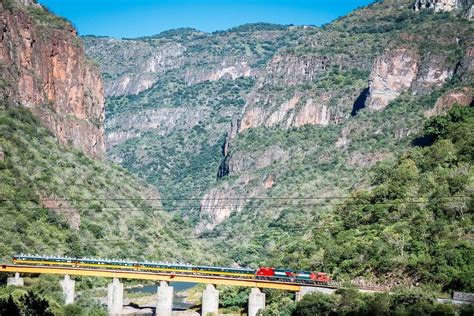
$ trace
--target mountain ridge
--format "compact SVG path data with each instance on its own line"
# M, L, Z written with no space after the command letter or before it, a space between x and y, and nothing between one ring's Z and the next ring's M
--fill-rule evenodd
M9 261L14 253L37 252L75 256L84 255L112 255L116 257L141 256L145 253L158 259L178 260L180 253L171 249L201 247L201 243L191 236L190 229L184 222L163 211L160 194L152 187L132 175L117 165L103 159L103 135L104 103L101 79L96 67L85 57L82 43L78 41L75 30L69 22L56 16L32 0L18 1L9 0L0 2L1 25L0 54L1 79L0 84L0 148L2 231L5 235L0 244L0 258ZM175 232L180 230L186 236L181 236ZM190 255L179 258L184 261Z
M18 2L14 1L1 2L0 64L2 68L1 79L5 87L2 92L2 101L13 104L22 104L28 106L45 125L54 132L59 141L63 144L78 148L93 157L101 157L105 154L103 125L104 117L104 98L98 69L85 58L83 47L69 21L55 16L33 1Z
M304 241L321 215L332 211L330 206L273 205L258 198L292 198L316 196L326 197L346 195L359 187L368 186L375 167L383 161L395 163L396 157L409 147L430 113L443 114L456 102L466 106L472 103L472 26L465 16L467 6L439 13L429 8L418 11L413 10L413 1L379 1L319 28L247 33L246 38L230 37L224 41L216 34L185 44L179 63L179 70L169 69L155 77L157 82L138 94L109 97L107 106L109 122L107 135L119 132L126 137L108 147L109 156L155 185L168 197L201 199L200 203L186 203L180 210L195 226L195 233L217 245L224 245L233 259L244 265L255 264L295 265L300 258L285 263L271 260L266 247L282 247L289 241L281 227L294 233L294 240ZM219 120L224 124L218 126L210 117L200 116L200 123L185 119L187 126L177 125L171 129L148 113L153 109L174 118L172 111L193 114L204 104L213 104L221 110L234 110ZM238 99L227 100L214 92L224 86L239 86L243 80L250 80ZM130 113L134 113L134 120L148 123L145 131L135 123L132 129L122 128ZM210 76L202 70L203 66L213 70L215 74L225 73L231 66L234 72L224 76ZM87 53L94 57L96 43L86 40ZM258 54L258 47L264 47L268 53ZM213 156L212 164L207 164L205 158ZM205 143L212 140L199 148L190 144ZM244 61L251 71L245 73ZM302 224L297 228L290 219ZM216 161L220 156L220 164L216 169ZM120 116L121 124L113 123ZM158 137L158 144L151 144Z

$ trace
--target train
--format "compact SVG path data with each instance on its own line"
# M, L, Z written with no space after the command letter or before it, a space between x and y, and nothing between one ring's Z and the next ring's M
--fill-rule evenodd
M58 266L80 268L109 269L113 269L167 273L185 274L249 279L266 280L277 282L316 285L324 285L329 286L335 284L331 278L327 273L320 272L300 271L293 271L290 269L284 269L269 267L260 267L256 269L246 268L233 268L197 265L178 263L118 260L90 258L62 257L33 255L22 255L14 255L12 260L14 264L26 265Z

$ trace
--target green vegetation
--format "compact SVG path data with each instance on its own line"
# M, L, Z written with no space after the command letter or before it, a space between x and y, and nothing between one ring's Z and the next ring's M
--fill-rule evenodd
M223 312L230 313L238 313L247 309L248 301L250 292L249 288L224 286L219 288L219 305L222 309ZM266 289L262 289L266 296L266 310L264 315L271 316L289 316L294 308L294 294L285 291Z
M179 28L164 31L152 36L141 37L137 38L129 39L130 40L140 40L150 42L154 40L161 39L171 39L175 40L179 42L184 42L193 38L202 36L204 33L196 29L187 27ZM123 39L128 39L127 37Z
M473 26L463 16L464 12L438 13L431 11L413 12L411 0L395 1L385 0L358 10L321 28L292 28L268 25L247 25L223 32L196 35L193 30L174 30L166 37L147 40L147 44L159 46L173 37L186 48L179 62L161 74L155 86L137 95L111 98L107 106L107 133L130 131L140 135L109 149L110 157L159 188L167 199L193 198L195 202L182 204L178 207L191 222L197 220L199 200L209 189L228 185L230 194L249 199L243 209L203 236L218 249L242 265L254 266L269 265L330 272L337 279L362 278L370 284L391 287L397 282L406 285L421 283L437 291L472 288L468 281L473 272L465 265L472 259L472 250L466 236L471 219L466 216L470 200L451 201L441 195L453 196L452 187L467 195L471 181L469 149L456 140L439 139L431 147L410 149L426 120L424 112L432 108L443 94L456 88L473 86L466 59ZM419 55L419 76L409 89L382 111L353 110L356 100L367 91L367 81L375 59L386 49L411 48ZM232 116L239 117L243 104L260 109L270 116L278 111L282 104L297 95L302 97L295 107L286 114L286 119L310 98L327 106L332 119L329 125L294 128L283 123L279 126L250 128L232 138L225 162L234 163L232 172L220 179L215 180L222 144ZM180 122L174 126L148 129L127 125L135 117L147 118L147 111L169 109L193 113L201 106L211 107L214 113L192 127ZM244 61L255 71L255 80L245 79L199 82L211 71ZM436 68L455 75L446 82L426 88L421 77ZM108 64L115 59L95 52L107 65L107 80L113 81L125 75L133 77L134 73ZM287 71L279 72L278 57L291 64ZM446 162L438 157L447 152L455 158ZM406 198L421 199L420 203L402 203ZM437 135L426 129L425 140ZM352 197L349 201L331 198L348 195ZM125 43L131 47L144 44L140 41ZM464 216L455 215L459 202ZM281 159L272 159L272 153L283 153ZM438 208L451 210L437 214Z
M308 202L291 201L249 202L247 211L232 217L226 223L207 235L218 240L217 244L225 244L226 250L234 259L245 264L271 265L330 272L335 278L349 280L361 278L370 283L391 287L395 284L425 284L437 291L463 290L474 291L472 264L474 251L468 237L472 224L472 196L470 192L473 178L472 160L474 108L453 108L448 116L436 118L426 123L424 135L435 141L430 147L413 148L402 154L397 162L387 161L372 169L350 169L339 156L327 169L322 162L309 168L309 160L300 164L296 161L271 194L278 197L294 188L306 198L312 192L324 189L337 183L341 191L350 189L355 177L369 182L363 185L372 189L352 189L351 198L342 206L333 205L341 202L328 199ZM322 144L313 146L318 154L329 155L320 148L328 148L323 137L312 136L305 139L318 139ZM281 163L264 172L274 172L283 168ZM309 128L297 130L302 135L313 129ZM242 232L236 241L234 231Z
M301 30L290 30L284 26L261 24L255 24L239 28L209 34L188 28L183 28L166 31L154 36L114 41L93 36L82 37L88 55L101 64L105 84L110 87L111 95L120 95L130 93L136 94L136 91L120 91L122 84L116 86L115 82L122 80L128 81L132 80L130 87L137 86L132 83L138 79L152 80L157 85L155 90L164 89L159 87L163 82L186 81L186 84L199 82L209 79L209 74L217 72L228 67L246 64L253 72L264 68L266 64L280 48L296 43ZM163 64L158 66L156 70L152 71L147 67L152 61L151 56L163 57ZM181 105L186 106L188 102L193 102L193 98L187 98ZM105 46L103 41L108 41Z
M98 316L107 315L106 308L95 301L91 295L90 291L84 289L85 281L77 277L76 282L81 293L76 299L76 303L65 306L62 291L59 285L59 276L41 275L43 276L32 278L25 278L25 287L20 288L12 286L0 286L0 315L7 315L11 316L22 315L53 315L57 316L82 315L91 315ZM98 281L94 281L95 287L102 284Z
M249 23L234 27L224 31L219 31L212 33L215 34L227 32L246 32L267 31L283 31L288 29L289 25L285 25L270 23L264 23L260 22L262 23Z
M237 312L246 307L247 306L250 290L251 289L239 287L219 287L219 306L227 310L228 311L232 311Z
M258 176L275 175L279 178L266 196L277 200L250 200L242 212L231 217L213 231L205 234L216 245L243 265L259 266L266 265L325 271L340 279L363 278L370 283L389 286L396 280L403 284L430 284L438 291L473 288L468 281L473 276L468 263L472 261L472 245L465 239L472 224L468 210L472 209L469 187L472 182L471 151L472 108L454 109L448 117L438 117L428 124L424 136L397 140L392 138L393 131L423 124L423 111L432 107L441 92L437 91L432 95L419 98L403 97L382 112L372 113L361 112L354 120L360 128L352 130L350 141L346 148L334 151L330 145L337 142L342 127L320 127L310 126L285 132L279 129L256 128L238 135L232 151L258 153L271 145L280 147L291 153L302 147L307 149L305 157L291 156L291 166L285 161L279 161L252 174ZM404 153L414 138L431 139L438 134L451 139L438 139L431 147L411 149ZM297 200L301 198L352 195L354 205L338 206L345 201L331 199ZM413 186L409 184L405 168L414 168ZM384 163L357 165L370 159L384 159ZM371 217L371 212L389 217L379 222ZM396 181L377 190L380 180ZM226 180L232 183L239 177L238 172ZM437 208L446 209L447 214L436 214ZM408 199L424 203L399 203ZM257 182L248 184L246 189L262 184ZM354 219L368 220L358 226ZM399 162L393 159L394 155L401 157ZM463 198L451 198L458 195L467 195ZM359 205L363 202L376 205ZM364 158L359 162L360 153Z
M141 136L140 140L134 139L115 147L109 154L123 157L122 163L124 167L158 188L163 199L165 209L172 211L179 211L186 210L191 207L196 207L196 201L186 200L198 197L211 187L216 180L216 171L219 166L221 158L221 146L217 141L210 146L208 137L211 132L205 129L200 124L188 131L177 131L164 136L158 136L153 133L147 133ZM153 160L149 161L142 158L143 152L153 157ZM168 157L173 157L171 161Z
M351 287L340 289L331 295L319 293L307 294L299 302L295 303L293 295L286 292L275 290L264 290L266 297L266 307L260 316L303 316L354 315L358 316L381 315L457 315L462 316L473 315L474 305L455 305L447 303L438 303L435 296L428 289L397 289L392 293L361 293L357 289ZM237 313L247 308L249 290L232 287L224 287L219 289L221 311L229 313Z
M196 201L180 201L183 199L198 198L216 182L216 175L222 156L222 146L226 132L233 116L240 112L244 103L243 96L248 92L254 80L246 78L234 80L222 80L215 82L205 82L189 86L181 82L160 83L155 87L136 96L117 97L109 99L107 105L108 121L116 120L106 128L108 133L128 130L120 124L131 115L143 116L143 110L165 110L170 119L162 125L173 124L165 134L165 126L157 130L152 129L111 148L108 154L110 158L119 160L124 167L158 188L164 199L179 199L174 203L165 203L164 206L169 210L185 210L196 206ZM184 102L187 106L186 111L194 114L175 118L172 110L181 108ZM194 125L185 118L195 116L200 118L198 124Z
M254 80L250 78L240 78L236 80L220 80L215 82L207 81L192 85L187 85L183 80L175 79L163 80L159 82L151 88L136 95L131 95L119 97L112 97L107 99L106 113L108 121L120 115L130 115L148 109L173 108L180 108L184 106L187 108L202 107L202 106L211 107L214 112L217 112L225 108L230 110L234 107L241 108L245 102L243 98L254 84ZM231 115L227 114L227 121ZM216 115L220 113L214 113Z
M227 264L232 260L244 266L275 266L328 272L337 281L354 281L384 289L395 289L394 294L361 294L349 288L329 297L314 293L296 304L291 294L266 290L268 307L262 315L472 315L472 308L437 304L430 293L449 293L454 290L474 291L473 248L472 242L473 206L472 198L474 138L474 107L452 109L447 115L426 121L425 111L432 108L443 93L473 84L465 57L472 35L472 24L462 17L463 12L439 13L410 11L412 0L385 0L361 9L321 28L304 28L258 23L209 34L188 28L167 31L154 36L122 41L110 41L111 49L103 49L101 37L85 37L86 43L100 43L90 51L102 65L106 83L117 83L122 79L156 83L139 94L108 98L106 132L117 140L107 154L123 166L90 159L78 151L64 148L25 108L0 107L0 226L0 258L7 261L13 253L25 252L77 256L98 256ZM445 83L426 88L418 81L382 111L353 111L356 99L367 91L367 82L374 59L387 49L410 47L420 55L419 74L439 70L455 74ZM78 278L79 301L65 308L56 276L27 279L26 289L0 286L0 314L104 315L104 309L93 301L90 288L107 283L104 279ZM217 173L223 159L223 141L245 106L259 108L270 116L295 95L300 99L286 117L299 110L309 98L327 107L332 121L326 126L258 126L237 134L230 142L224 162L233 163L231 173L217 180ZM248 198L243 208L200 239L193 236L191 225L199 220L199 201L210 189L226 185L236 197ZM247 305L248 289L221 287L221 306L228 311L239 311ZM27 11L44 30L70 28L69 22L33 5ZM249 69L252 77L229 80L240 67ZM155 69L160 49L174 56ZM143 63L149 69L148 77L140 77ZM12 1L3 1L9 11L15 9ZM9 82L0 82L0 91L8 90ZM278 57L291 64L279 66ZM140 182L130 171L148 183ZM415 287L408 291L396 287ZM231 71L216 81L222 72Z
M307 35L313 41L303 41L283 52L300 56L328 56L331 65L312 82L289 87L276 85L260 87L261 99L268 97L277 101L262 106L277 108L296 91L330 91L332 98L331 110L344 118L336 124L323 127L307 126L296 129L256 127L239 134L231 142L229 160L244 157L261 157L277 145L290 156L261 167L246 160L246 169L232 172L224 179L240 196L249 198L245 207L204 236L242 265L256 266L269 265L311 270L324 270L339 279L363 278L369 283L392 287L396 284L427 284L437 291L473 288L467 281L473 276L467 262L472 262L472 247L467 239L471 220L466 218L467 209L472 209L470 197L452 202L449 197L455 194L448 189L452 185L467 194L472 178L469 167L473 157L465 158L463 163L439 170L436 164L445 162L433 158L422 150L451 151L451 146L442 141L427 149L415 149L404 155L426 120L423 112L434 107L437 100L446 92L472 81L470 75L463 75L461 71L443 86L423 92L415 86L392 102L383 111L374 112L361 109L355 117L347 118L355 97L354 89L364 89L374 58L386 49L409 46L415 48L425 58L442 55L436 62L447 69L455 69L455 60L459 61L466 52L465 42L454 49L448 39L458 35L466 40L473 28L461 16L462 12L435 14L431 11L415 13L397 2L385 1L353 13L319 30L308 30ZM395 173L404 156L416 154L412 159L421 178L412 179L418 186L406 188L405 199L410 193L428 204L405 204L400 206L374 205L376 209L396 209L391 222L368 222L361 226L351 227L348 222L354 219L347 213L339 214L341 201L330 197L354 195L356 203L361 198L355 192L373 193L376 177L402 177ZM442 203L458 205L465 214L463 218L433 214L436 207L447 207ZM446 200L435 201L441 197L426 189L440 182L445 189L439 191L447 195ZM362 202L387 201L396 193L388 191L382 195ZM385 28L384 25L394 24L393 17L406 19L403 28ZM268 176L274 180L270 189L262 190L262 184ZM356 204L360 211L356 218L366 218L365 206ZM403 255L394 244L404 242ZM458 155L464 155L472 148L464 149L460 146ZM431 165L432 170L423 170L423 163ZM431 35L418 37L420 30ZM270 200L252 199L262 195ZM424 71L428 62L424 61L420 65ZM418 229L417 217L424 225ZM473 136L458 136L467 139Z
M8 10L12 10L13 9L15 4L14 0L2 0L2 3L1 3L4 9Z
M158 195L155 190L135 178L122 168L107 162L90 159L78 151L67 149L57 143L53 136L35 120L29 111L23 108L3 108L0 113L0 147L4 156L0 163L0 191L1 201L0 228L3 236L0 245L0 258L7 259L15 253L34 253L79 256L107 256L117 258L185 260L208 263L213 261L217 258L203 249L201 243L192 238L188 228L181 219L163 211Z
M32 17L35 22L42 26L49 28L54 28L64 30L72 27L71 23L66 19L58 16L50 12L46 7L42 6L41 7L35 6L29 6L27 9L28 14Z
M230 156L240 153L259 157L268 148L277 146L289 154L288 160L277 161L265 167L253 171L252 175L260 179L270 174L278 179L267 193L267 197L278 199L269 201L251 200L241 213L231 217L227 222L205 236L217 240L217 246L224 245L227 252L237 261L243 264L287 266L299 269L314 268L313 262L318 262L321 253L312 248L306 250L300 249L299 245L318 222L321 214L331 210L333 204L339 202L331 200L297 200L301 198L348 195L354 188L368 186L374 164L383 159L393 162L394 156L402 151L410 145L411 139L392 137L396 130L408 130L414 126L422 125L424 111L434 105L437 96L441 92L418 98L406 96L382 112L361 112L345 124L322 127L318 126L308 126L287 130L276 128L253 128L237 135L233 142L230 152ZM234 171L227 180L233 184L246 170ZM236 187L244 192L262 184L257 180L243 188ZM346 129L346 143L334 151L334 145L344 140L343 133ZM235 239L235 231L244 232L239 234L239 238Z
M362 294L353 289L339 290L335 295L329 295L317 293L304 296L302 300L296 304L291 314L284 314L295 316L316 316L339 315L436 315L471 315L474 310L474 305L464 305L458 306L449 304L437 303L434 297L418 290L407 290L397 291L391 295L386 293L366 294ZM276 315L267 311L262 315Z
M312 231L313 249L324 254L315 269L323 268L341 276L373 278L381 281L397 279L412 284L418 283L435 285L438 290L455 290L474 291L474 271L472 265L474 257L474 248L468 238L473 222L471 186L474 174L472 166L474 113L474 108L454 108L448 116L435 118L426 124L425 135L433 137L435 141L431 146L424 148L414 148L402 155L395 166L385 164L379 167L371 183L371 190L356 190L347 204L321 219L317 228Z

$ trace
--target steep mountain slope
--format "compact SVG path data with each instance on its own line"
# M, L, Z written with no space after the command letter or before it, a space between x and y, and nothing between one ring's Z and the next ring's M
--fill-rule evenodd
M177 77L190 84L206 81L215 81L222 78L252 77L256 75L274 51L291 39L286 37L289 33L288 27L270 24L261 23L245 25L225 31L209 34L188 28L177 29L163 32L155 36L133 39L115 39L103 37L86 36L82 38L85 44L87 54L99 62L104 76L106 94L110 96L117 96L131 94L136 94L149 88L172 72L172 78Z
M27 109L2 107L0 119L1 123L1 133L0 144L2 151L0 165L1 173L1 228L3 236L0 245L0 258L7 259L15 253L32 253L59 254L75 256L108 256L116 258L134 258L170 260L194 260L205 262L214 260L213 256L191 237L191 232L182 221L165 212L161 206L160 197L156 190L131 175L121 167L109 163L91 159L78 151L72 151L57 143L52 134L42 126Z
M411 149L403 154L394 166L385 165L378 169L371 182L372 189L354 191L350 200L331 214L322 218L313 230L310 238L299 246L304 248L307 253L316 252L321 254L319 262L308 262L315 267L321 267L363 279L376 278L391 285L436 284L440 289L461 290L472 292L474 288L474 272L472 268L474 249L470 235L473 222L473 147L474 107L453 108L448 115L435 118L427 123L423 135L435 143L427 147Z
M107 130L110 156L167 193L167 197L180 199L177 205L169 205L169 209L179 209L196 224L195 231L240 263L247 265L280 265L304 268L320 267L339 276L348 276L335 267L316 264L324 258L324 248L298 249L311 239L314 227L319 227L321 216L345 201L341 198L358 188L370 188L374 167L382 160L395 165L396 157L413 143L425 140L416 138L427 118L444 112L457 103L465 106L472 102L473 42L473 27L468 14L470 2L447 1L453 6L419 6L412 0L385 0L362 8L321 28L276 27L269 31L266 25L248 26L224 32L230 40L222 43L221 33L196 35L196 31L180 30L146 39L126 40L127 50L146 43L166 40L181 43L183 51L175 68L155 73L156 83L138 94L111 98L107 106ZM107 46L111 39L85 38L87 50L91 57L103 61L102 71L110 74L109 86L114 87L127 73L107 68L107 57L97 49ZM221 110L229 109L220 126L197 107L217 103ZM217 75L216 66L237 68L236 60L252 65L250 72L234 71L228 77ZM261 38L268 40L269 34L276 36L264 55L257 54ZM236 86L230 102L221 102L228 94L216 93L221 86ZM199 120L205 132L199 133L193 130ZM169 170L170 174L153 175L155 170ZM209 147L195 145L210 139ZM211 69L212 75L202 75L205 68ZM220 168L214 169L220 154ZM199 49L193 50L195 42L200 42ZM244 42L246 49L237 49ZM228 71L221 67L218 74Z
M54 132L59 141L63 144L79 148L90 156L103 156L105 152L103 123L104 117L104 100L99 71L84 55L84 49L76 35L76 31L68 21L53 15L33 1L17 1L9 0L0 2L0 79L2 83L2 99L11 104L28 106L44 125Z
M227 31L208 34L189 29L181 29L164 32L153 37L118 40L108 38L84 37L86 52L100 64L105 80L105 90L110 96L107 101L106 141L109 157L125 166L158 187L164 198L193 199L164 205L170 209L194 209L193 217L199 209L193 206L194 199L199 199L215 182L225 136L234 117L238 117L256 77L275 50L295 40L296 36L303 29L262 23L242 26ZM139 93L130 95L120 96L127 93ZM173 47L179 47L179 54Z
M429 113L440 113L435 110L458 102L468 106L472 101L472 25L463 18L463 11L455 14L424 12L418 14L387 1L356 12L327 26L325 32L335 32L349 42L346 50L334 45L327 50L351 55L354 62L345 66L364 70L364 62L357 61L357 56L370 56L366 46L359 54L357 44L362 37L364 44L373 40L387 43L388 49L379 56L373 52L374 62L366 85L364 80L350 81L351 71L339 71L335 73L340 78L328 84L328 91L339 93L327 99L327 108L342 116L334 120L328 119L318 122L321 127L308 126L294 130L291 111L277 115L282 119L273 124L271 118L283 108L283 101L260 105L256 102L248 102L237 135L229 140L229 151L224 161L224 169L230 170L222 183L205 195L201 203L201 221L197 228L199 233L211 229L207 236L231 251L232 257L246 264L251 263L323 269L338 277L360 276L371 279L370 271L362 270L357 274L353 265L343 268L344 261L333 261L331 245L340 247L341 239L327 245L308 246L320 236L310 233L316 228L321 229L334 224L329 221L320 222L320 216L344 201L336 197L345 196L353 189L370 186L369 178L375 162L392 157L412 142ZM350 117L351 110L357 106L357 93L349 93L358 86L362 105L354 117ZM395 272L388 275L382 283L392 286L400 274ZM337 82L349 81L347 92L337 92ZM342 256L358 255L346 247L341 250ZM321 53L306 46L305 54ZM391 24L387 21L402 19L405 23ZM298 94L290 90L286 100ZM322 82L321 77L312 83L313 87ZM302 91L308 94L318 90L314 88ZM426 278L418 278L424 282L437 282ZM448 99L458 93L464 97ZM346 98L352 102L335 103ZM433 36L415 36L419 32ZM246 198L235 202L230 198ZM319 106L324 108L324 101L319 101ZM328 74L329 79L337 76ZM281 128L267 128L276 125Z
M253 82L249 77L234 80L221 80L214 83L205 82L189 86L182 82L164 83L135 97L127 97L113 98L108 101L106 130L109 149L108 156L150 183L157 186L165 199L180 199L199 198L216 180L216 175L222 156L221 149L226 131L233 117L241 112L245 96ZM165 204L170 209L176 209L176 205L186 207L190 201L176 201L173 205ZM187 107L181 107L184 101Z
M164 212L158 192L120 167L109 162L91 159L103 155L103 97L100 76L84 55L82 46L69 23L55 16L33 1L1 1L0 10L2 27L0 64L2 68L0 115L0 224L3 236L0 245L0 258L8 259L15 253L23 252L78 256L111 256L121 258L131 257L144 259L195 260L204 263L212 262L217 258L192 236L191 229L177 216Z

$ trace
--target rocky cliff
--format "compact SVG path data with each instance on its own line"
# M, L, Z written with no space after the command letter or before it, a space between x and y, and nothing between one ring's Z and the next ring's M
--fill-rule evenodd
M323 203L285 205L286 200L343 195L355 188L366 186L373 166L383 160L390 160L416 136L427 116L444 112L455 103L469 103L471 99L472 69L472 27L466 19L464 8L441 13L430 10L413 11L414 0L386 0L376 2L320 28L252 25L210 34L189 30L174 30L148 38L127 40L128 50L147 45L150 57L164 45L180 45L179 56L162 71L154 72L154 85L134 95L118 96L119 90L109 99L107 125L110 157L157 186L169 197L198 202L185 202L178 207L195 226L195 232L204 236L208 234L233 245L236 256L256 244L262 246L262 231L275 233L274 238L287 230L299 231L304 239L318 215L329 208ZM122 72L116 67L108 70L108 61L119 62L120 58L103 54L111 40L84 38L90 57L98 56L109 86L114 87L126 76L135 79L133 70ZM124 62L134 69L133 58ZM136 66L148 63L145 56Z
M104 76L105 94L109 96L114 96L132 94L136 94L149 88L158 81L159 77L165 72L180 66L182 63L182 55L185 48L182 44L175 42L167 42L151 43L147 41L136 41L124 39L102 38L89 36L82 39L86 44L86 53L92 56L100 64Z
M3 94L10 105L22 105L28 107L47 128L51 130L62 144L78 148L90 156L99 157L104 154L104 102L101 79L98 70L85 56L83 47L70 23L53 15L33 1L11 1L0 2L0 63Z
M469 3L469 0L416 0L413 6L414 10L417 11L427 9L432 9L436 12L449 12L460 7L465 4Z
M237 132L230 132L224 146L226 155L219 169L218 176L230 176L229 183L221 184L217 188L227 188L228 192L244 191L249 204L254 196L272 194L277 190L292 192L294 187L282 189L296 176L291 164L297 164L302 157L315 159L315 165L342 159L356 170L366 168L393 155L381 145L376 151L361 150L356 147L372 138L385 138L389 142L397 142L415 133L418 128L414 123L423 112L418 108L408 115L413 119L388 128L386 122L380 121L378 125L366 117L352 121L348 120L362 109L383 111L392 103L399 107L418 98L424 99L454 80L464 80L464 85L472 81L471 51L472 35L464 25L462 11L456 11L456 18L448 19L445 25L436 21L437 15L428 15L425 20L409 12L409 4L403 7L386 0L376 6L366 8L327 27L326 32L318 31L301 37L297 47L278 52L260 73L254 87L247 97L243 113L237 124ZM332 145L339 149L335 152L319 152L301 144L282 144L283 133L276 137L269 130L265 133L262 127L292 130L313 125L338 130L339 135ZM235 212L243 212L242 202L216 210L218 195L213 188L201 201L202 216L198 228L199 233L217 227ZM424 116L444 114L454 104L467 105L472 103L472 91L465 87L451 91L444 88L444 94L435 93L435 102L429 101L431 108L425 109ZM438 33L423 37L411 32L410 27L390 33L386 31L387 26L378 18L382 9L385 15L402 15L406 26L413 22L412 28L422 30L437 29ZM359 47L357 43L362 39L371 44L371 32L377 34L377 42L386 42L387 48L377 51L381 47L373 43L372 49L366 54L366 47ZM334 32L343 24L346 29L354 15L358 16L358 28L351 34ZM336 44L329 49L320 43L330 43L334 35L338 35L346 42L353 41L348 52L337 48L350 46L346 43ZM298 192L314 192L320 185L315 183L312 190L302 183ZM343 189L336 182L331 187L336 190ZM260 141L266 144L263 148L254 145ZM271 185L266 181L265 174L271 179ZM364 60L359 57L363 54L369 59ZM372 58L372 66L366 62ZM380 114L388 118L392 114ZM356 139L359 145L351 145ZM316 178L322 171L313 174Z
M0 259L7 261L17 252L51 254L76 257L97 254L119 258L142 258L145 253L148 259L177 261L197 260L208 265L215 257L193 237L192 230L183 222L176 223L171 214L164 211L159 194L155 188L133 176L121 167L104 159L94 159L104 154L103 133L104 106L100 76L97 68L85 58L82 45L70 23L55 16L31 0L1 0L0 5L0 144L1 194L0 229L2 236L0 243Z
M366 103L366 107L370 109L379 110L385 108L389 102L394 100L401 94L409 89L418 72L419 55L411 49L404 49L391 50L376 60L369 79L369 96Z
M104 78L106 96L117 96L137 94L153 86L167 77L178 78L191 85L207 81L215 81L221 79L235 79L243 77L255 77L264 65L266 60L271 57L275 49L284 44L279 40L291 31L285 26L261 24L252 24L222 32L216 32L211 34L188 28L177 29L163 32L154 36L134 39L115 39L103 37L86 36L82 38L85 44L87 54L99 62Z

